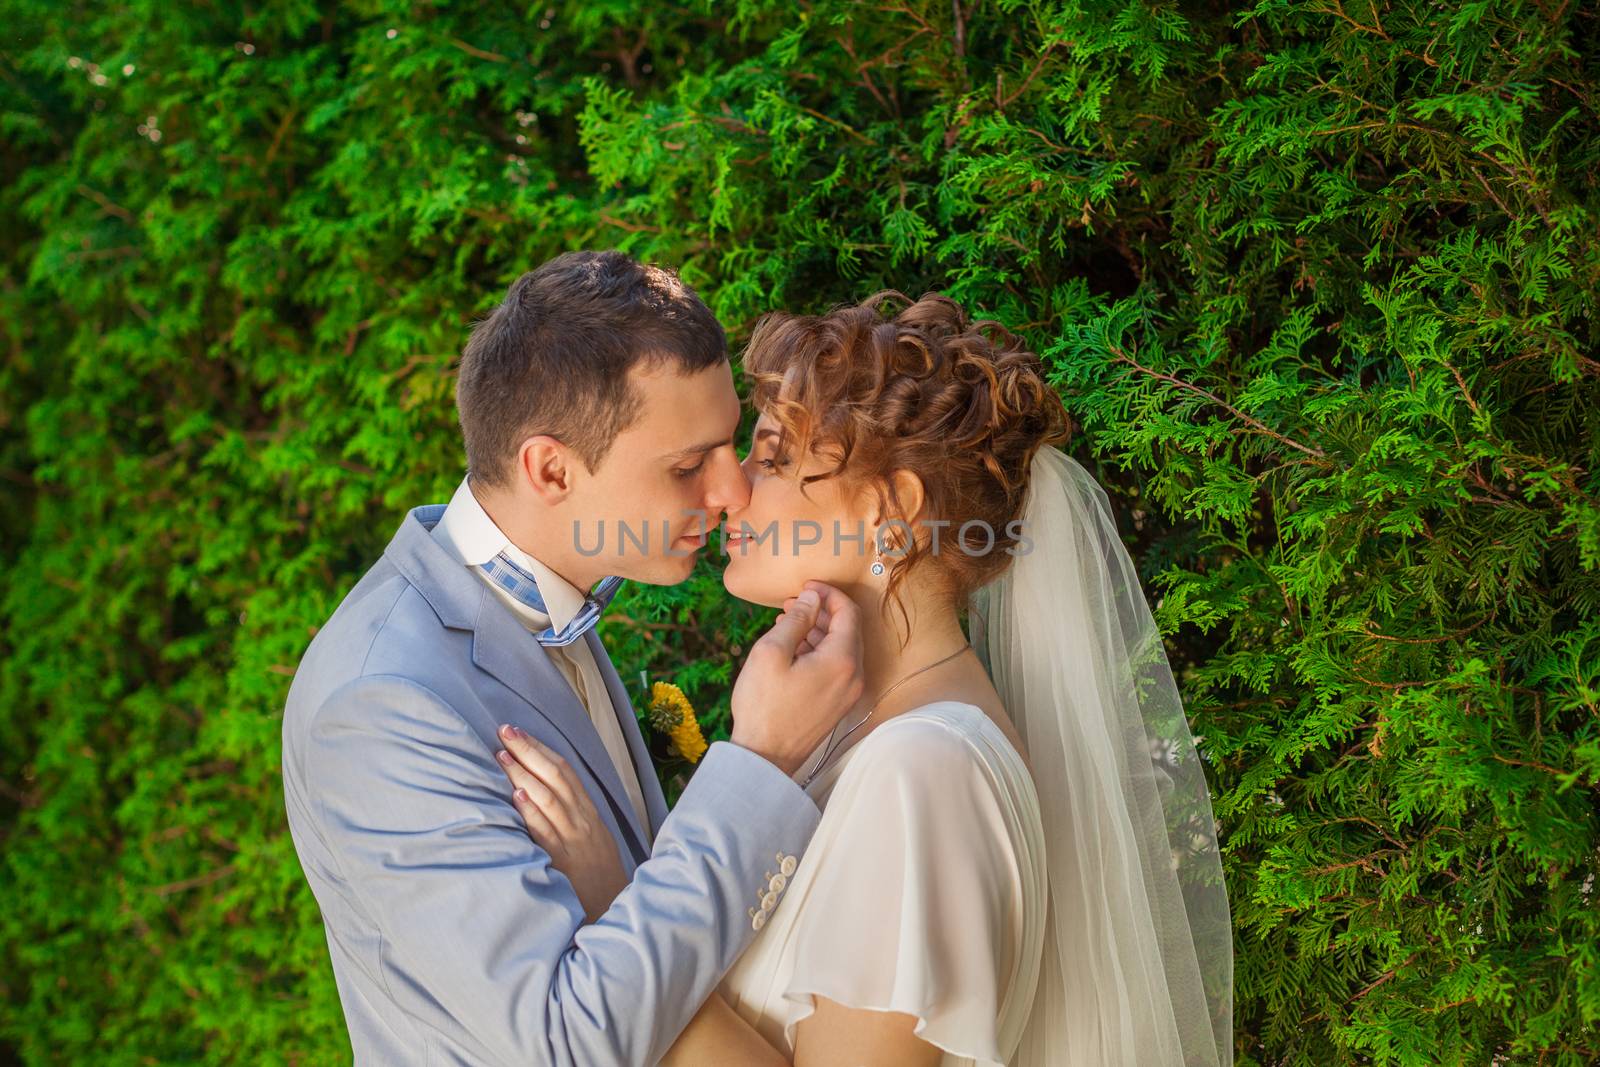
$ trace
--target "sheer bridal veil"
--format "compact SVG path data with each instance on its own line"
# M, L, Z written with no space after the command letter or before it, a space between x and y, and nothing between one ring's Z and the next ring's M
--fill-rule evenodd
M972 596L971 635L1027 751L1042 811L1050 898L1038 989L1015 1062L1016 1067L1231 1067L1232 949L1230 917L1208 789L1161 639L1102 489L1084 468L1054 446L1043 446L1033 460L1023 518L1025 538L1010 568Z

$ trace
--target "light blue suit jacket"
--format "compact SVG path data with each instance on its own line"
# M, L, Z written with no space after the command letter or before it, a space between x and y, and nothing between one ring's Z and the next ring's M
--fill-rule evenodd
M590 718L544 650L488 588L430 534L444 505L411 510L377 564L363 576L314 638L300 663L288 696L283 725L283 773L287 814L294 844L321 911L356 1064L392 1067L654 1064L756 933L749 912L769 889L767 877L807 845L820 817L814 803L777 766L725 741L713 743L669 816L633 715L620 715L652 823L640 826ZM561 755L577 772L617 842L632 881L601 920L588 925L570 883L531 840L511 802L509 782L494 759L500 722L515 723ZM586 635L618 709L632 706L593 630Z

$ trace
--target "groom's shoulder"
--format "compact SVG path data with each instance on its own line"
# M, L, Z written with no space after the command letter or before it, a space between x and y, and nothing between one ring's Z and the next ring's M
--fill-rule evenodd
M407 678L423 686L433 688L461 655L470 658L470 636L446 627L427 597L385 556L363 575L313 637L296 670L285 707L285 731L313 716L331 694L365 677Z

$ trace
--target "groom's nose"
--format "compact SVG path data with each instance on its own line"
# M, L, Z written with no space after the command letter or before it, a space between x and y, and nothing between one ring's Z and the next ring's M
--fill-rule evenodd
M706 488L704 508L711 515L746 507L750 501L751 485L732 448L718 450L717 454L707 460L711 468L704 483Z

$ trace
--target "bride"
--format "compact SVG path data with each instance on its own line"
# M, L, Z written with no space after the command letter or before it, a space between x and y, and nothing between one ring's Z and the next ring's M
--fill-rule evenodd
M759 419L744 467L752 486L749 505L727 515L725 587L742 600L784 607L814 579L861 605L866 695L796 777L824 813L800 864L768 874L770 890L748 916L757 936L664 1059L665 1064L1010 1064L1046 1067L1228 1067L1231 1063L1231 929L1207 787L1157 631L1099 485L1059 448L1071 424L1038 359L995 322L972 322L952 299L887 292L819 317L770 314L758 324L744 358ZM561 869L578 886L621 886L620 861L602 849Z

